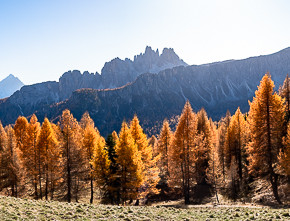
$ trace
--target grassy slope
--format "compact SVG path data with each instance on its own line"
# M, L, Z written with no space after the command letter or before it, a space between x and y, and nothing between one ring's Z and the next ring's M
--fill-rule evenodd
M94 205L74 203L69 204L60 202L38 201L26 199L19 199L0 196L0 214L1 220L14 220L18 219L25 220L60 220L64 219L83 220L248 220L277 220L289 220L290 209L255 208L239 207L193 207L186 209L178 209L173 207L155 206L150 206L146 207L142 206L138 207L128 206L124 207L120 206Z

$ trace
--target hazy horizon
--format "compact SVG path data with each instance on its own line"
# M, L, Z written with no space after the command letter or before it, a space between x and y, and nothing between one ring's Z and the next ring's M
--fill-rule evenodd
M228 1L139 1L106 2L100 1L76 1L72 0L41 2L30 0L28 1L9 1L0 3L0 25L2 32L0 38L0 81L11 74L17 77L25 84L30 84L57 79L65 72L71 70L89 71L91 73L100 72L105 63L116 57L133 59L134 55L143 53L146 46L151 46L153 50L157 49L161 52L164 47L173 48L178 56L190 65L195 64L202 64L232 59L238 59L274 53L290 46L290 29L286 27L290 17L288 11L290 4L287 0L271 1Z

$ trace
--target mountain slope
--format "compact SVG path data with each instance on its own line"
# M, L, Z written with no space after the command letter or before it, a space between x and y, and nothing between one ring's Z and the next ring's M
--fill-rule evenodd
M10 75L1 81L0 82L0 99L3 98L9 97L10 96L16 91L20 89L24 84L16 77L11 74Z
M0 101L0 119L5 124L14 123L16 119L19 115L29 116L37 110L47 108L47 105L63 101L71 96L72 92L78 89L87 88L99 89L120 87L135 80L141 74L146 72L157 73L158 71L182 65L186 66L187 64L180 59L175 53L173 49L163 49L162 55L159 55L158 48L156 52L150 48L152 47L146 47L145 52L135 56L133 62L129 59L122 60L118 58L116 58L105 64L102 70L102 74L97 73L93 74L86 71L82 75L80 71L75 70L66 72L60 77L59 82L52 81L29 85L23 87L7 99Z
M30 105L25 105L22 98L16 99L26 88L24 87L8 99L0 104L0 119L5 123L13 123L20 113L28 116L36 111L41 121L45 115L52 119L56 119L64 108L69 108L75 116L79 119L84 112L88 111L96 123L96 125L104 135L114 130L118 130L123 119L131 119L136 112L144 127L148 129L159 124L165 117L170 118L180 114L184 104L188 98L196 112L203 106L213 120L217 120L226 113L227 108L233 113L239 105L242 111L248 111L248 100L251 100L263 75L269 70L277 87L282 83L287 73L290 73L290 47L274 54L249 58L241 60L234 60L201 65L185 66L181 66L161 71L157 74L146 73L141 75L133 82L119 88L102 90L84 89L75 91L69 99L51 106L51 100L39 101ZM53 82L47 82L46 88L53 87ZM55 100L60 99L52 93L51 97L55 96ZM82 82L78 80L74 82Z
M66 101L51 107L50 111L37 111L40 116L48 114L51 119L56 119L64 108L69 108L75 116L79 119L85 111L89 111L97 126L104 135L114 130L118 130L123 119L131 119L135 113L137 114L146 129L156 126L165 118L170 118L180 113L186 100L188 99L196 112L203 106L213 120L217 120L226 113L228 108L233 114L237 107L240 106L243 112L248 111L248 100L252 100L255 91L262 77L269 70L277 87L282 84L286 74L290 72L290 47L275 54L264 56L254 57L242 60L235 60L202 65L197 66L177 67L171 69L167 69L156 74L143 74L137 78L134 82L117 89L101 90L83 89L75 91L71 97Z

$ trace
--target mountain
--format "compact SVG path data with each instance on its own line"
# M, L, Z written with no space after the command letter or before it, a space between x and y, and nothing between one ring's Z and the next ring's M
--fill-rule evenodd
M122 60L117 57L109 62L106 62L100 74L95 72L95 74L87 72L82 73L77 70L65 72L60 78L58 82L52 81L29 85L23 87L7 99L3 100L0 100L0 119L5 124L13 123L19 115L29 116L37 110L41 110L45 111L48 105L64 101L70 97L73 91L83 88L102 89L113 88L120 87L135 80L140 74L148 72L153 73L157 73L162 70L178 66L188 66L184 61L180 59L173 49L164 48L160 56L158 49L155 51L150 47L147 46L144 53L142 53L134 57L133 61L129 59Z
M24 85L18 78L11 74L10 75L1 81L0 82L0 99L3 98L5 98L11 96L14 92L18 90Z
M253 57L247 59L226 61L202 65L184 66L175 67L171 69L167 69L155 74L148 73L140 75L135 81L119 88L102 90L82 89L75 91L69 99L63 102L51 106L49 109L37 111L37 115L41 117L47 116L51 119L56 119L66 107L79 119L84 112L88 111L99 129L104 135L115 130L119 130L122 121L132 119L133 115L137 114L142 124L149 134L151 128L159 127L164 118L171 118L180 114L187 98L192 105L193 109L197 112L202 106L214 120L219 120L225 113L229 109L232 115L239 105L244 113L249 110L248 100L252 100L255 91L265 73L270 72L277 88L283 83L287 73L290 73L290 47L279 52L270 55Z
M135 112L148 133L150 128L158 127L165 117L170 119L181 113L184 103L188 99L196 112L203 106L213 120L217 120L229 110L233 113L239 105L243 112L248 111L248 100L252 100L255 91L262 77L266 72L270 72L277 88L283 81L287 73L290 73L290 47L273 54L238 60L232 60L201 65L179 66L169 69L161 70L158 74L146 73L139 75L137 79L118 88L97 89L85 89L73 90L84 87L101 88L105 87L106 72L103 67L102 75L86 73L82 74L76 71L66 73L61 77L59 82L47 82L30 86L25 86L7 99L0 101L0 118L4 124L13 123L19 115L28 116L35 112L41 121L45 116L56 120L64 109L68 107L79 120L84 111L89 111L101 133L105 135L113 130L118 130L123 120L132 118ZM125 65L112 65L117 61L111 61L111 70L106 73L116 73L109 76L111 80L109 85L117 85L118 79L117 73L123 76L127 73L134 73L124 71ZM140 56L145 62L151 59L144 58L146 53ZM144 64L144 67L156 68L152 65ZM134 58L134 63L138 61L138 56ZM142 67L142 61L138 67Z

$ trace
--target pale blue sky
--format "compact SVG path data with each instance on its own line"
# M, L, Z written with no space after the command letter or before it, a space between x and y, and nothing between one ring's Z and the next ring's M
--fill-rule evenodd
M76 69L81 71L100 72L105 62L117 57L123 58L128 57L132 59L134 55L144 52L146 45L152 46L153 50L161 50L165 47L172 47L181 58L189 64L199 64L230 59L237 59L264 54L269 54L290 46L290 1L284 0L187 0L125 0L121 1L105 0L100 1L83 0L0 0L0 80L10 74L17 76L26 84L35 83L50 80L57 80L66 71Z

